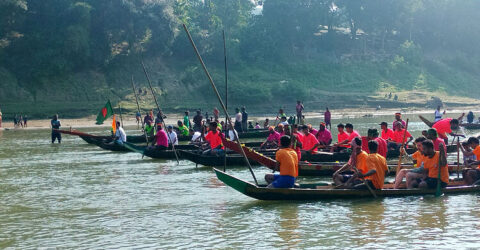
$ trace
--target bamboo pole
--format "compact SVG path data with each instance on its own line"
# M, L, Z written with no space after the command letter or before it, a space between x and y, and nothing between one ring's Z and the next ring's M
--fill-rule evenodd
M158 110L158 112L160 112L160 108L158 102L156 98L155 93L152 86L151 81L147 72L144 64L143 61L141 63L146 77L149 84L149 87L153 96L155 102ZM171 142L170 137L171 136L166 136L168 137L169 144L170 143L172 144L172 148L174 152L174 154L176 158L177 163L179 163L179 159L173 142ZM164 127L165 130L166 128L165 123L162 117L162 123Z
M199 53L197 48L185 24L183 24L183 27L186 32L190 42L195 52L195 53L203 68L220 103L222 108L224 111L229 124L233 129L233 125L232 122L225 105L222 100L214 82L206 67L206 66L200 54ZM241 143L238 137L238 135L235 130L234 132L236 135L236 141L238 145L250 171L254 180L256 185L258 185L258 183L252 168L244 151L241 145Z

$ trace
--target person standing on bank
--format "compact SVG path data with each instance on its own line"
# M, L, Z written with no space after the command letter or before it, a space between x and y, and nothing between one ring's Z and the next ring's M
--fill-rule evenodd
M248 112L247 114L246 109L244 105L241 109L242 111L242 131L246 132L248 129L247 122L248 124Z
M297 101L296 107L297 123L298 124L303 124L303 114L304 106L301 101Z
M58 114L56 114L53 117L52 121L51 119L51 125L52 129L51 136L52 144L56 141L54 140L58 140L58 143L61 143L61 133L57 131L61 126L61 123L59 119L58 121Z

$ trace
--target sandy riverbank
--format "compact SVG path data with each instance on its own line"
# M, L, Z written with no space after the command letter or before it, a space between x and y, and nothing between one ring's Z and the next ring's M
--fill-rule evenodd
M394 112L401 112L406 115L429 114L433 114L434 110L427 110L413 109L409 110L405 109L385 109L377 110L373 108L363 108L361 109L349 109L331 110L332 115L332 119L351 118L373 116L385 116L392 115L392 120ZM64 119L60 118L62 124L62 128L70 128L68 127L76 128L99 127L107 127L111 126L111 119L107 120L103 125L95 125L95 120L96 116L88 116L88 117L72 119ZM28 120L28 128L15 128L18 129L50 129L50 120L44 119L40 120ZM129 127L137 126L134 114L124 114L123 119L124 126ZM479 107L470 107L463 110L455 109L447 109L447 114L458 114L463 112L467 112L471 110L476 114L480 113ZM166 124L176 124L178 120L183 120L183 116L178 114L167 114ZM249 120L254 121L264 121L267 117L272 121L276 119L273 113L269 116L265 115L251 115ZM323 110L316 112L306 112L305 115L307 119L312 118L323 118ZM2 122L2 130L14 129L12 121ZM193 119L192 115L189 119Z

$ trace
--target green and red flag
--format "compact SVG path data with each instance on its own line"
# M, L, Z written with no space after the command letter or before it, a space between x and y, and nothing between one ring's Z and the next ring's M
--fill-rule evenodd
M99 125L103 124L104 121L114 114L113 109L109 100L108 100L104 107L102 108L97 116L96 120L96 124Z

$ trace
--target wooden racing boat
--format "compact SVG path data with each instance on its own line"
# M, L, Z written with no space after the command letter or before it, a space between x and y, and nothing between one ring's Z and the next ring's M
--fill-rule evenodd
M91 144L96 144L96 145L101 142L98 141L102 141L109 142L113 140L112 136L104 136L94 135L75 130L56 130L59 132L65 134L74 135L78 136L88 143ZM127 142L134 143L145 143L146 141L145 135L127 135ZM154 138L149 138L149 142L150 140Z
M267 138L269 134L269 131L267 130L250 130L250 131L238 133L238 137L241 139L252 138ZM193 136L185 136L178 133L177 132L177 137L179 141L191 141L192 137Z
M480 123L462 123L458 125L461 126L465 128L466 129L480 129Z
M241 193L255 199L264 200L319 200L342 199L356 199L365 198L374 199L369 190L335 189L335 187L324 183L316 184L302 184L297 188L268 188L264 185L256 185L246 181L239 179L224 172L214 168L214 172L219 180ZM436 189L394 189L392 184L386 184L382 190L374 190L377 197L397 197L414 196L435 195ZM447 187L442 189L442 192L447 195L454 194L476 193L480 192L480 186L467 186L461 181L456 181Z
M221 156L208 155L204 155L200 152L181 150L181 154L183 158L191 161L197 164L208 166L224 166L225 162L225 157ZM244 157L241 155L236 153L232 154L227 152L226 161L226 166L243 166L245 163ZM260 165L256 160L249 159L250 164L255 165Z

